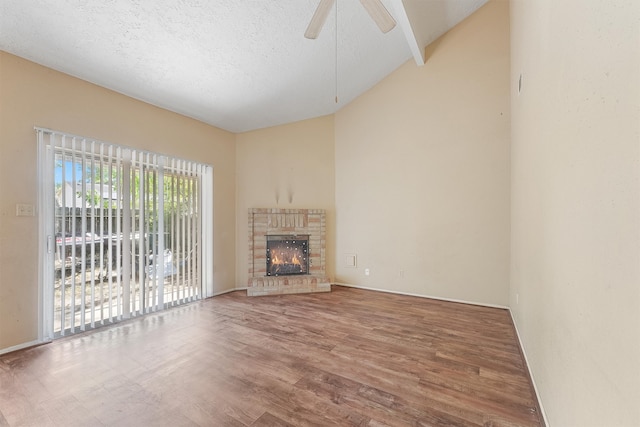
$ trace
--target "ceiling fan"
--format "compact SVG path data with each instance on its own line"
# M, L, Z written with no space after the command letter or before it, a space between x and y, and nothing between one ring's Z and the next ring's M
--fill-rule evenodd
M396 23L394 19L384 6L380 0L360 0L360 2L383 33L386 33L395 27ZM320 32L332 7L336 0L321 0L305 32L304 36L309 39L316 39Z

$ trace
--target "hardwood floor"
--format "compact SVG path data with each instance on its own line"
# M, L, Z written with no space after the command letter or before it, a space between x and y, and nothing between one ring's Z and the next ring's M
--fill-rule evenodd
M508 312L504 310L334 286L331 293L246 298L245 292L235 292L119 324L0 357L0 425L23 426L61 425L66 426L134 425L139 426L327 426L338 425L379 426L541 426L541 418Z

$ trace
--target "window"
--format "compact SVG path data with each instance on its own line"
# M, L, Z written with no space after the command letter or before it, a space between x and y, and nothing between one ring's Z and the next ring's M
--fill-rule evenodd
M198 299L210 294L212 270L208 261L211 255L211 214L212 172L210 166L67 134L37 128L40 151L40 230L42 238L41 274L43 326L43 336L51 338L81 331Z

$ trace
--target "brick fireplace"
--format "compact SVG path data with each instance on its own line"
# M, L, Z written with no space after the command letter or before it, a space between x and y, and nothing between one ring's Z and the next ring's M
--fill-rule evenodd
M249 267L247 294L253 296L316 292L326 292L331 290L329 279L326 275L326 264L325 259L326 237L325 210L309 209L265 209L255 208L249 210L248 221ZM304 238L306 242L304 255L308 257L308 265L303 274L297 274L274 275L271 268L267 272L267 262L272 253L268 253L266 240L275 238L285 241Z

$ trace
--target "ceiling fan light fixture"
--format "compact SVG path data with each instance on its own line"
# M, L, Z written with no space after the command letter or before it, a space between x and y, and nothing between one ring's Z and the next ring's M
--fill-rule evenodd
M316 39L318 36L326 20L329 13L335 2L335 0L321 0L304 34L305 37L309 39Z
M396 22L394 19L382 3L381 0L360 0L361 3L376 24L383 33L387 33L396 26Z

